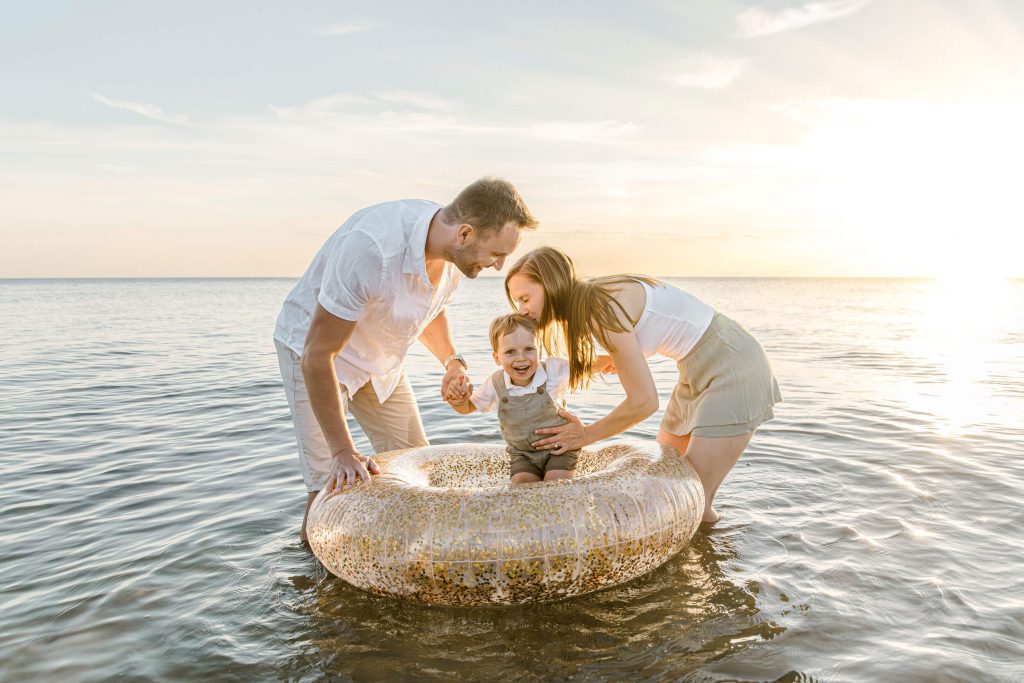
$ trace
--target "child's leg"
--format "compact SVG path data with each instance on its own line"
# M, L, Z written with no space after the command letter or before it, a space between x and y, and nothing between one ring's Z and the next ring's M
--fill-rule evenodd
M541 481L544 472L528 457L524 454L519 452L510 451L510 462L511 484L533 483Z
M544 481L551 481L571 478L573 474L580 451L572 451L561 455L553 455L549 456L545 465Z

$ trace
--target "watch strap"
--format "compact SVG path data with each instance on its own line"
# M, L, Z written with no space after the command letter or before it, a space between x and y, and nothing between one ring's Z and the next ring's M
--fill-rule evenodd
M457 360L463 365L464 369L468 370L468 364L460 353L455 353L446 358L443 363L443 367L447 370L448 365L453 361Z

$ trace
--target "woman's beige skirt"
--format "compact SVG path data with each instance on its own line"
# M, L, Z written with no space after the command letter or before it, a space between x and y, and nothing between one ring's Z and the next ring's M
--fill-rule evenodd
M741 325L716 311L709 326L697 344L678 364L680 379L673 392L661 424L662 429L674 435L692 434L704 437L727 437L753 432L761 423L774 417L773 405L783 399L767 358L759 343Z

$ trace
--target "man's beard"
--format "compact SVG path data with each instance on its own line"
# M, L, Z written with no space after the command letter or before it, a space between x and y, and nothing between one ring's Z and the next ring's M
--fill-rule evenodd
M482 270L476 260L476 249L470 246L465 247L451 246L446 254L447 259L453 263L465 276L471 279L475 279Z

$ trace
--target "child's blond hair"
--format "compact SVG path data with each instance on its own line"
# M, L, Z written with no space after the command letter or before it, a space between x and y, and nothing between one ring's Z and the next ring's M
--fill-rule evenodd
M489 336L493 352L498 353L498 345L501 338L511 333L520 327L529 332L532 336L537 337L538 333L538 327L536 322L525 316L517 314L507 314L495 318L490 325L489 332Z

